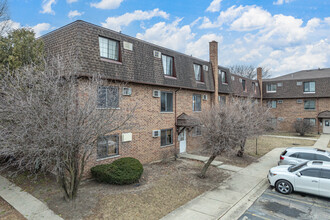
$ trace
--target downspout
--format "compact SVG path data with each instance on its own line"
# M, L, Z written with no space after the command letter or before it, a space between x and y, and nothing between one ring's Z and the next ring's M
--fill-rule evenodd
M320 122L317 114L317 118L316 122L317 120L318 130L318 134L320 134ZM320 99L316 98L317 106L317 111L319 115L319 110L320 112L319 107L319 100Z
M175 109L174 111L175 115L174 113L175 117L175 147L174 145L175 149L175 160L177 157L177 151L178 153L177 148L178 148L177 145L178 139L177 124L177 93L180 89L181 91L181 88L177 88L179 89L175 90Z

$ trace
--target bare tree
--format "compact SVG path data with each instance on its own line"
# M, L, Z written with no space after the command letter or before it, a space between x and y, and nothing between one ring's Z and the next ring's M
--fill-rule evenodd
M256 79L257 77L257 67L250 65L234 65L229 67L231 73L245 77L251 79ZM262 67L263 71L263 75L262 73L263 78L268 78L271 76L270 69L266 67Z
M133 117L135 106L123 107L119 110L112 108L101 109L97 108L98 103L98 87L109 83L96 76L82 78L77 75L77 69L75 65L57 59L42 70L29 66L20 69L21 74L8 74L1 80L0 91L1 96L0 109L0 157L6 157L7 161L4 168L15 167L17 172L27 170L33 173L40 172L50 172L55 174L63 190L66 199L71 200L76 197L80 182L84 174L85 166L91 156L96 153L96 143L98 137L103 136L121 128ZM107 96L107 102L118 102L118 96L111 99Z
M6 30L6 27L7 29L9 19L8 8L7 0L0 0L0 38L3 35Z
M241 143L249 137L260 135L268 122L267 118L269 117L268 110L264 108L251 99L243 99L233 98L224 106L214 106L208 111L203 112L200 117L200 122L202 126L202 134L204 141L204 146L210 150L211 155L208 161L204 166L199 177L204 178L207 170L209 166L215 158L223 153L223 152L235 149L238 146L242 146Z
M305 120L298 120L293 123L293 126L297 133L298 133L302 136L303 136L307 133L309 133L313 131L313 126L309 121Z

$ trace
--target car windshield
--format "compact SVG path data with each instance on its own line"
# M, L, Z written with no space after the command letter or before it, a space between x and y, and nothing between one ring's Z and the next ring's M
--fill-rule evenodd
M293 165L288 168L289 172L294 172L300 169L305 166L307 166L305 165L309 162L308 161L297 165Z

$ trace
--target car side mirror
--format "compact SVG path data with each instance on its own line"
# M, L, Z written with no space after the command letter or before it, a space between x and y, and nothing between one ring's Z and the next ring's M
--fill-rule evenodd
M301 177L301 173L299 172L298 172L295 174L299 177Z

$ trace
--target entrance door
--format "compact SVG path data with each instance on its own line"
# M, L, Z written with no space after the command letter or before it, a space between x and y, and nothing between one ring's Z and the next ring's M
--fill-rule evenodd
M179 134L178 139L178 140L180 144L180 153L182 153L186 152L186 129L185 129Z
M330 134L330 119L323 119L323 133Z

